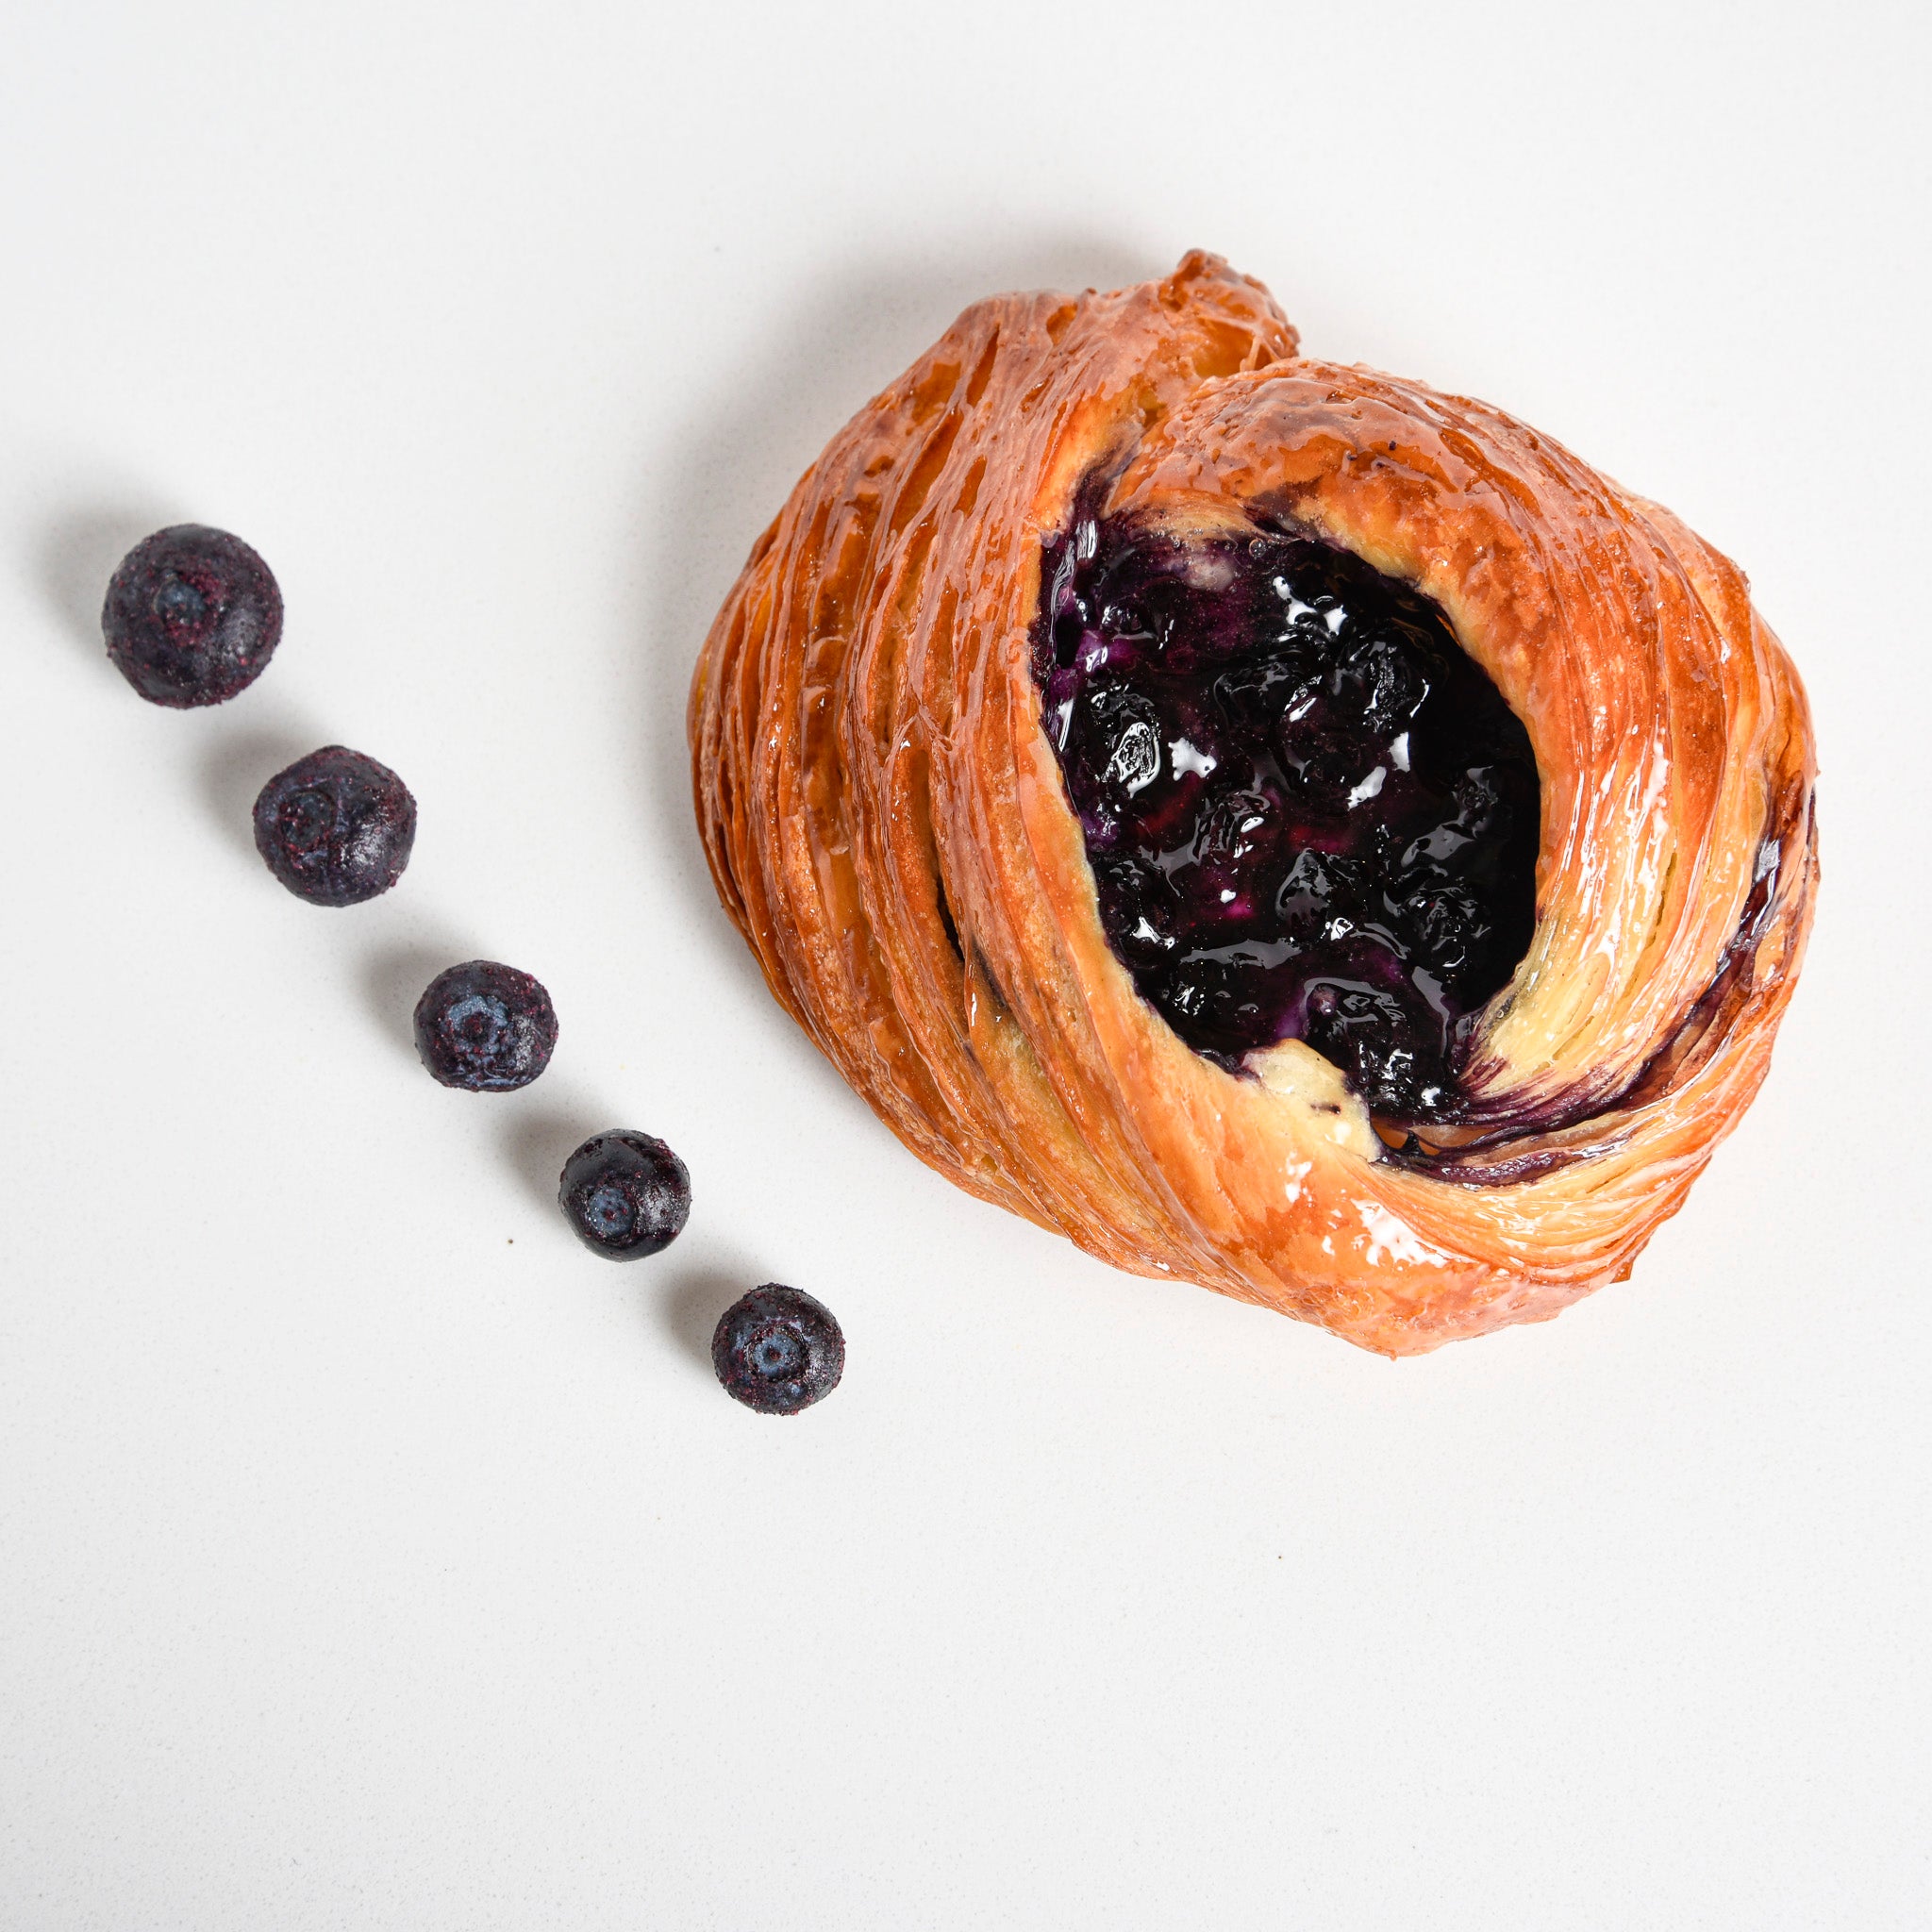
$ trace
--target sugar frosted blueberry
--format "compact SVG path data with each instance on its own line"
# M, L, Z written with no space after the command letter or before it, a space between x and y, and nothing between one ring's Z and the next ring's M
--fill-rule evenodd
M841 1329L828 1309L812 1296L782 1284L768 1284L743 1296L723 1314L713 1337L713 1365L723 1386L736 1400L762 1413L791 1415L816 1403L831 1392L841 1378L846 1350Z
M291 892L313 904L340 908L366 902L393 887L408 861L416 834L417 806L408 789L394 772L363 754L334 744L312 753L271 778L257 798L253 815L256 844L270 871Z
M613 1130L588 1139L571 1157L560 1174L558 1202L568 1223L587 1247L611 1259L635 1259L660 1253L685 1227L691 1206L690 1177L684 1163L663 1141L636 1131Z
M280 640L283 618L281 592L269 567L249 545L225 531L184 524L156 531L125 558L110 580L103 610L103 632L109 657L138 692L151 702L170 708L194 708L225 702L248 687L263 671Z
M473 1091L511 1091L534 1081L546 1068L558 1040L558 1019L549 995L538 979L498 962L476 960L448 968L428 984L414 1011L414 1031L419 1056L427 1071L442 1085Z

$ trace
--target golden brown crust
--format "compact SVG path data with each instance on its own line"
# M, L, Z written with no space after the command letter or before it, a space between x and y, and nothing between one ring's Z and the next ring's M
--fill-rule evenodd
M1391 1356L1550 1314L1628 1268L1757 1090L1803 950L1816 879L1811 731L1801 686L1734 566L1675 521L1498 410L1362 369L1296 358L1296 335L1260 286L1195 253L1168 279L1103 295L1010 295L978 305L835 438L758 543L708 638L689 712L697 814L717 888L780 1000L899 1137L940 1173L1126 1269L1187 1278L1289 1312ZM1522 968L1487 1012L1468 1075L1475 1124L1419 1157L1391 1155L1334 1068L1296 1041L1253 1058L1243 1079L1193 1054L1141 998L1103 936L1082 839L1043 732L1029 655L1042 539L1068 526L1081 487L1106 487L1105 510L1222 529L1259 515L1314 527L1435 598L1528 727L1544 786L1536 934Z

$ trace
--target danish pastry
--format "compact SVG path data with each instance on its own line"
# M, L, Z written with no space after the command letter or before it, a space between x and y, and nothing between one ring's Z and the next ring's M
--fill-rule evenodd
M1262 287L1197 252L1166 279L1108 293L1006 295L978 305L835 437L755 547L702 649L688 716L697 816L718 891L777 997L906 1145L946 1176L1118 1265L1265 1304L1393 1357L1551 1314L1629 1268L1758 1089L1800 962L1817 885L1812 741L1803 689L1734 566L1677 521L1497 408L1361 368L1299 358L1296 333Z

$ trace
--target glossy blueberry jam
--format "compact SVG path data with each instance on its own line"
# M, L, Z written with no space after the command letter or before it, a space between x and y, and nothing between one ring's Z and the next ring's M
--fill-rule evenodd
M392 888L408 861L416 831L418 806L397 774L361 753L332 744L301 758L268 781L256 800L253 818L256 845L272 873L291 893L312 904L339 908L363 903Z
M103 634L110 658L139 693L149 701L175 708L206 706L228 700L251 684L267 664L280 638L284 612L278 585L265 562L250 546L224 530L186 524L162 529L146 538L123 559L108 585L103 611Z
M724 1312L713 1335L713 1366L722 1385L736 1400L762 1413L792 1415L828 1395L841 1378L846 1346L839 1323L826 1307L808 1293L778 1284L768 1284L746 1294Z
M684 1163L665 1142L641 1132L616 1130L593 1136L575 1150L560 1173L558 1203L577 1237L594 1252L613 1259L641 1258L660 1252L684 1229L691 1208L690 1176Z
M475 960L448 968L428 984L414 1011L414 1031L419 1056L427 1071L444 1086L474 1091L506 1091L527 1086L543 1073L558 1041L558 1016L545 988L530 974L494 961Z
M1083 521L1046 546L1033 659L1044 724L1084 834L1108 941L1144 996L1191 1047L1234 1069L1251 1050L1299 1038L1335 1063L1372 1110L1416 1124L1455 1118L1457 1074L1478 1009L1507 983L1532 937L1541 789L1526 731L1429 599L1329 542L1279 530L1243 538L1178 540L1124 519Z

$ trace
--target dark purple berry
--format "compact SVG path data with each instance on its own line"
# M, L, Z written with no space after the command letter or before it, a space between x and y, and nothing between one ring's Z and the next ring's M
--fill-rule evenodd
M1476 958L1490 932L1477 900L1468 889L1451 884L1424 888L1400 908L1404 924L1414 941L1419 959L1441 979L1449 983Z
M790 1287L769 1283L745 1295L724 1312L713 1337L712 1357L719 1381L735 1399L762 1413L791 1415L820 1401L839 1384L844 1365L844 1341L838 1322L817 1299Z
M187 524L163 529L143 540L122 561L109 583L103 612L103 630L109 657L141 695L171 708L212 705L233 697L252 683L267 664L280 638L284 609L278 585L262 558L237 537L207 526Z
M591 1137L571 1156L560 1175L558 1202L573 1229L591 1250L617 1261L658 1254L684 1229L691 1208L690 1178L685 1165L664 1141L641 1132L615 1130Z
M541 1074L554 1052L558 1031L556 1012L546 990L531 975L495 962L475 960L449 968L432 981L416 1005L414 1029L419 1055L427 1071L444 1086L477 1091L505 1091L525 1087Z
M330 745L305 757L268 781L254 805L255 843L271 871L290 891L312 904L342 908L373 899L394 885L408 863L416 833L417 808L413 796L396 774L364 754Z

